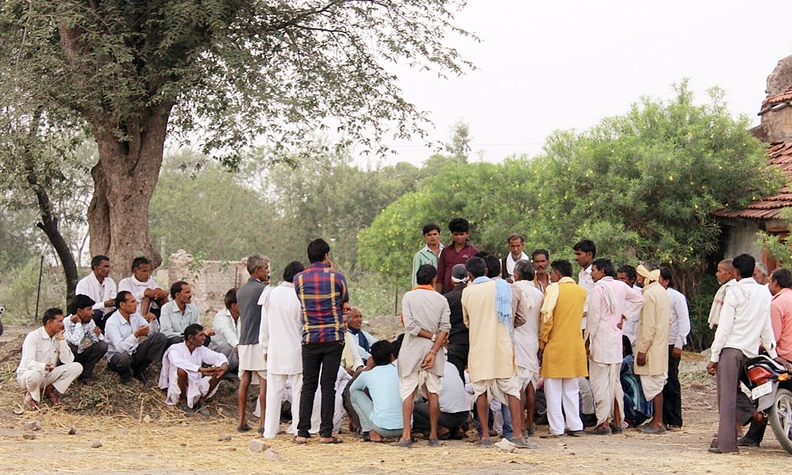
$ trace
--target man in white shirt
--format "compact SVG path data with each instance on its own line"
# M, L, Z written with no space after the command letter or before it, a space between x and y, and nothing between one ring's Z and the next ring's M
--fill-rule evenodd
M171 286L170 293L172 299L162 307L159 321L161 330L160 330L168 340L169 345L183 341L183 331L188 325L200 323L200 313L197 307L191 303L192 295L192 290L190 285L184 281L177 281ZM215 333L211 327L204 330L207 337L212 337ZM207 345L211 339L207 338Z
M679 380L679 365L681 360L682 350L687 341L691 326L687 301L684 295L672 287L672 278L671 269L667 266L660 266L661 273L659 282L666 290L669 296L671 307L672 322L669 337L669 356L668 379L663 390L663 420L669 430L679 430L682 426L681 386Z
M583 239L574 245L573 248L575 259L581 268L578 277L578 284L586 290L587 294L586 300L584 306L584 313L581 322L581 328L585 331L586 325L588 308L594 286L594 282L591 275L592 271L592 263L596 255L596 249L595 245L591 240Z
M736 423L745 424L752 417L755 410L745 394L740 390L739 383L740 371L746 360L757 355L760 342L770 357L777 359L776 344L771 324L770 313L771 296L767 289L757 283L752 277L755 267L755 259L746 253L733 258L732 265L739 274L736 284L729 287L725 294L717 328L711 348L711 360L706 368L709 373L716 376L717 382L719 417L718 437L713 442L709 450L714 453L738 452Z
M83 371L79 378L82 382L89 379L96 364L106 353L108 348L101 331L92 319L94 302L90 297L83 295L76 295L68 306L69 316L63 320L65 338L75 357L75 361L83 365Z
M303 271L304 267L299 261L293 261L286 266L283 272L283 282L275 288L269 286L264 289L258 302L261 306L261 332L259 340L265 351L267 368L267 383L265 423L263 433L263 438L275 438L278 433L282 399L287 380L291 379L292 397L292 424L287 432L296 436L296 430L302 386L302 359L301 355L302 319L300 302L294 288L294 276Z
M631 350L635 347L637 336L637 329L640 318L640 310L631 315L623 315L622 326L622 334L628 337L631 345ZM641 287L636 284L637 280L637 273L634 266L627 264L623 264L618 268L617 275L617 280L623 282L635 290L641 292Z
M351 337L354 341L358 348L358 353L363 360L367 360L370 355L370 347L378 340L374 336L362 329L363 319L362 313L360 309L356 307L352 307L347 317L347 330Z
M195 411L200 411L203 416L209 415L204 409L206 400L214 395L223 376L227 372L228 365L226 357L220 353L210 350L204 346L206 336L202 326L198 324L191 324L185 328L184 333L185 341L171 346L166 352L163 358L159 382L159 388L167 390L166 404L175 405L184 412L188 417L193 415Z
M534 285L535 271L531 261L518 261L514 269L515 284L522 293L527 312L525 323L514 330L515 359L517 366L517 374L522 390L521 404L524 414L527 410L525 422L524 436L534 435L535 390L540 378L540 366L538 357L539 345L539 333L541 325L541 309L544 299L544 293Z
M93 318L97 326L104 331L109 311L114 308L114 302L117 292L117 288L115 282L109 277L110 269L110 261L109 257L102 255L97 255L92 258L91 265L92 272L87 276L79 281L76 287L75 295L86 295L96 302L93 307L94 314Z
M239 360L238 356L239 332L238 328L239 308L236 297L236 288L228 290L224 298L224 303L226 308L218 312L213 319L213 327L215 334L208 348L224 354L228 360L228 369L227 374L236 374L238 367Z
M509 253L506 258L503 258L500 263L501 265L502 278L510 283L514 283L514 268L516 263L522 260L530 260L528 255L524 253L524 236L514 233L507 238L507 242L509 246Z
M121 280L118 285L118 291L125 290L131 292L139 303L137 313L147 313L150 311L156 315L168 299L168 292L160 287L155 280L151 278L152 270L152 266L150 260L142 256L134 258L132 265L132 275ZM141 310L141 306L146 307Z
M597 426L588 433L595 435L609 435L614 432L621 433L624 416L623 400L624 396L620 380L620 373L623 356L621 347L622 333L619 327L623 315L639 312L643 306L644 299L641 293L623 282L614 279L615 273L611 260L600 258L592 262L592 277L595 283L589 305L588 322L584 337L589 349L589 365L590 383L594 399L597 422Z
M167 345L167 338L158 331L158 325L154 314L148 313L145 318L136 312L138 302L130 292L122 291L117 294L115 304L118 309L107 320L105 336L108 346L106 357L110 369L118 373L122 384L130 386L132 375L145 385L151 384L144 372L152 362L161 360L164 351Z
M60 404L59 394L63 394L74 380L80 375L83 369L79 363L74 362L74 357L64 337L63 312L55 307L45 311L42 320L43 326L29 333L26 337L22 346L22 357L16 373L18 382L22 388L26 390L23 400L24 407L30 410L35 410L40 401L41 389L44 388L44 394L54 406Z

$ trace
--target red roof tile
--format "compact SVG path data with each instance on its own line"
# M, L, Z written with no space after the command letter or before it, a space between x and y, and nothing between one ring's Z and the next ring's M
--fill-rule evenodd
M786 102L792 100L792 86L783 92L772 96L767 97L763 102L763 106L767 105L771 105Z
M792 207L792 187L785 186L776 194L751 203L743 210L732 210L725 208L718 210L714 214L721 217L755 219L782 219L782 209ZM792 182L792 142L784 142L773 146L767 153L769 163L778 167L787 175L789 181ZM792 100L792 87L783 93L766 100L786 94L790 95L788 100Z

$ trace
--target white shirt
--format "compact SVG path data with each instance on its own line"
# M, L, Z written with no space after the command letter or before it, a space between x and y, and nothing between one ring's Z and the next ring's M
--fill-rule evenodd
M622 332L618 326L622 319L622 315L640 313L644 300L641 292L620 281L610 278L604 278L597 283L593 291L588 316L588 323L583 339L589 341L590 359L596 363L605 364L621 364L623 359L622 344ZM609 288L613 296L614 310L610 313L604 286Z
M131 292L138 302L138 306L137 311L140 312L140 303L145 296L145 290L149 289L154 290L161 289L154 279L149 278L147 282L140 282L133 275L123 279L118 283L118 291L127 291Z
M18 377L28 371L33 371L46 372L46 363L51 363L54 367L58 361L65 363L72 363L74 360L74 356L71 351L66 340L58 340L55 334L51 338L43 326L27 334L22 347L22 357L17 372Z
M622 323L622 334L628 336L632 346L635 347L636 342L637 338L637 330L638 324L640 320L640 310L630 315L624 315L628 318ZM634 285L631 287L641 293L641 287Z
M541 309L545 295L530 281L521 280L515 283L522 291L527 310L526 323L514 329L515 358L517 365L538 373L539 369L538 351L539 349L539 332L541 325Z
M116 354L125 353L131 356L136 350L139 343L138 337L134 336L134 332L140 327L144 325L150 325L149 333L155 333L157 329L156 320L150 323L145 320L141 315L137 313L131 314L128 322L117 310L107 320L105 328L105 335L108 348L106 355L107 362Z
M269 287L263 292L258 302L261 306L261 343L267 354L267 371L274 374L297 374L302 373L302 351L301 347L302 333L302 317L300 301L295 291L294 284L289 282L283 282L275 288Z
M211 344L213 348L224 344L228 344L235 348L239 344L238 325L238 321L235 322L229 310L228 309L224 309L218 312L217 312L213 320L212 328L216 334L212 337Z
M100 284L93 271L89 275L79 281L76 287L75 295L86 295L96 302L92 308L95 310L101 310L105 313L113 307L105 307L104 303L106 300L115 299L117 292L116 283L109 277L105 277Z
M64 326L64 334L66 341L78 347L77 353L80 354L87 348L97 342L105 340L103 333L95 334L96 327L95 323L92 319L85 323L78 319L75 324L72 320L72 315L70 315L63 320Z
M446 360L444 368L444 375L441 380L442 388L439 397L439 401L440 411L449 414L470 411L472 406L472 396L466 392L464 383L459 376L458 368Z
M669 335L669 345L673 345L676 348L682 349L687 342L687 337L691 328L689 313L686 297L674 288L670 287L666 289L670 300L672 319L672 324Z
M592 269L592 263L588 267L579 271L578 280L578 284L585 289L587 293L584 305L584 315L581 321L581 329L586 329L587 314L592 292L595 284L591 275Z
M731 348L741 350L745 356L749 358L757 356L760 341L769 355L773 358L777 357L776 346L770 318L770 306L771 298L769 292L752 278L743 278L735 284L741 286L750 296L740 303L733 289L729 289L725 296L719 322L711 348L712 352L711 361L718 363L723 348Z
M517 261L526 260L530 261L529 256L522 252L520 257L516 262L510 252L506 259L506 267L507 273L509 277L513 278L514 269Z

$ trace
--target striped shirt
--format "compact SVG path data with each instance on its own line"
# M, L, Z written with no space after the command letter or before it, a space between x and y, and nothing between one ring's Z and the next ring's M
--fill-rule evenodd
M298 274L294 279L295 290L301 304L303 331L302 339L303 343L316 342L331 342L344 340L344 319L342 313L342 304L349 301L347 284L344 276L323 263L314 262L306 270Z

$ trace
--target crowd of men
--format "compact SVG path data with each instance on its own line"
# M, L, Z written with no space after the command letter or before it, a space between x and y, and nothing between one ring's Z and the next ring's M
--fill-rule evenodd
M258 385L258 432L267 439L278 435L284 401L290 402L293 442L304 445L318 431L320 444L337 444L342 415L346 412L351 429L361 433L365 441L380 442L393 437L395 446L411 447L418 431L435 447L442 438L463 439L473 423L477 433L467 437L479 446L492 446L491 435L500 434L519 448L535 448L527 439L535 434L537 400L543 397L550 438L582 435L587 421L592 435L616 434L631 426L651 435L681 428L683 421L678 367L691 325L685 296L673 287L672 268L645 261L635 268L598 257L595 243L583 239L571 249L580 268L575 282L570 260L551 260L547 249L525 254L523 236L508 235L509 254L500 259L471 245L468 221L457 217L447 224L453 240L443 247L439 225L423 226L424 247L414 255L412 274L413 288L403 295L401 321L405 331L392 341L378 340L362 329L362 312L351 306L346 279L330 262L330 245L318 238L307 247L308 267L295 260L284 268L280 285L270 285L270 259L257 253L247 257L248 282L224 295L225 309L215 315L211 329L202 327L190 284L179 280L166 293L151 277L152 263L144 257L134 259L131 276L114 285L107 256L94 257L90 274L80 281L66 316L59 308L45 311L41 327L26 337L17 374L27 408L36 408L44 394L54 405L75 379L87 380L102 357L125 385L150 383L146 374L151 362L162 362L158 384L166 393L166 402L190 415L207 414L205 406L225 377L238 374L239 432L248 431L247 404L250 385ZM720 418L718 436L709 449L717 454L737 451L739 445L759 446L765 422L739 390L739 373L746 360L762 350L786 365L792 354L792 273L785 269L769 270L746 254L719 263L716 275L721 286L714 299L709 322L716 330L708 371L717 376ZM751 422L750 431L738 440L738 429Z

